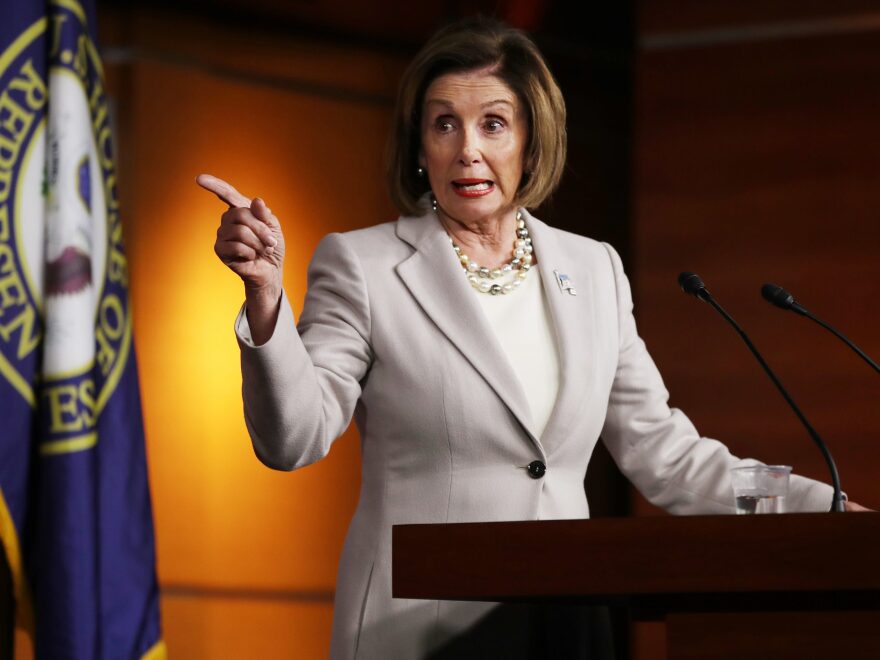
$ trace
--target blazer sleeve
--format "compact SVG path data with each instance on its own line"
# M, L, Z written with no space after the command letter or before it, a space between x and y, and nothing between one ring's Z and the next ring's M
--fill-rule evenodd
M255 346L251 340L244 305L236 320L235 329L241 352L242 386L245 419L255 452L262 462L275 469L291 470L313 463L327 455L331 445L347 428L361 393L361 382L367 374L372 358L370 343L370 311L365 280L359 260L342 234L329 234L318 244L308 271L308 289L299 326L295 325L294 316L286 294L282 294L279 316L271 338L264 344Z
M701 437L689 419L680 410L668 407L668 393L657 369L636 329L630 287L618 255L610 246L606 245L613 269L618 309L619 355L602 438L620 469L650 502L675 514L731 513L735 508L729 471L733 466L759 463L750 459L742 461L730 453L726 446L716 440ZM790 511L827 511L830 507L833 490L829 485L792 474L786 505Z

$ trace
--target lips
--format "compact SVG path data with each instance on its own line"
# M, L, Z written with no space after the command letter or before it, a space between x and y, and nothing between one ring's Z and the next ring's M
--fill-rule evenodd
M491 193L494 189L494 182L486 179L457 179L452 182L453 189L459 196L466 197L480 197Z

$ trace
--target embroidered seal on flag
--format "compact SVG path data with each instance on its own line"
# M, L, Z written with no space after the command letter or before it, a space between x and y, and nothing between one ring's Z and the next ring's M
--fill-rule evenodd
M97 442L96 420L119 380L131 343L130 313L127 294L127 264L123 250L109 112L100 59L87 31L86 18L78 2L52 2L50 16L33 24L0 58L0 323L0 371L24 398L40 410L40 454L57 454L87 449ZM48 53L48 81L40 78L32 62L38 48ZM40 370L36 389L33 384L36 368Z
M0 373L33 407L37 404L32 384L36 370L41 333L39 288L41 284L43 224L41 187L44 158L40 136L44 131L48 88L35 63L45 45L47 20L43 17L23 31L0 56Z

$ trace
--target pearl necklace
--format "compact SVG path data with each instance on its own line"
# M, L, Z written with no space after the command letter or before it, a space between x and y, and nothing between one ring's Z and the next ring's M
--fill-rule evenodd
M500 268L491 269L480 266L466 255L449 235L449 239L469 282L477 291L491 295L508 294L516 290L526 278L531 267L533 249L530 236L521 212L517 211L516 220L517 229L511 261ZM499 283L501 277L517 271L513 279L503 284Z

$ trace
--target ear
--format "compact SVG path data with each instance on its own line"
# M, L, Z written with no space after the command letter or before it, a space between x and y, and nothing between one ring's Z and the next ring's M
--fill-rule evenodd
M418 153L418 157L417 162L418 162L418 166L424 169L427 169L425 156L424 155L423 149L420 148Z

